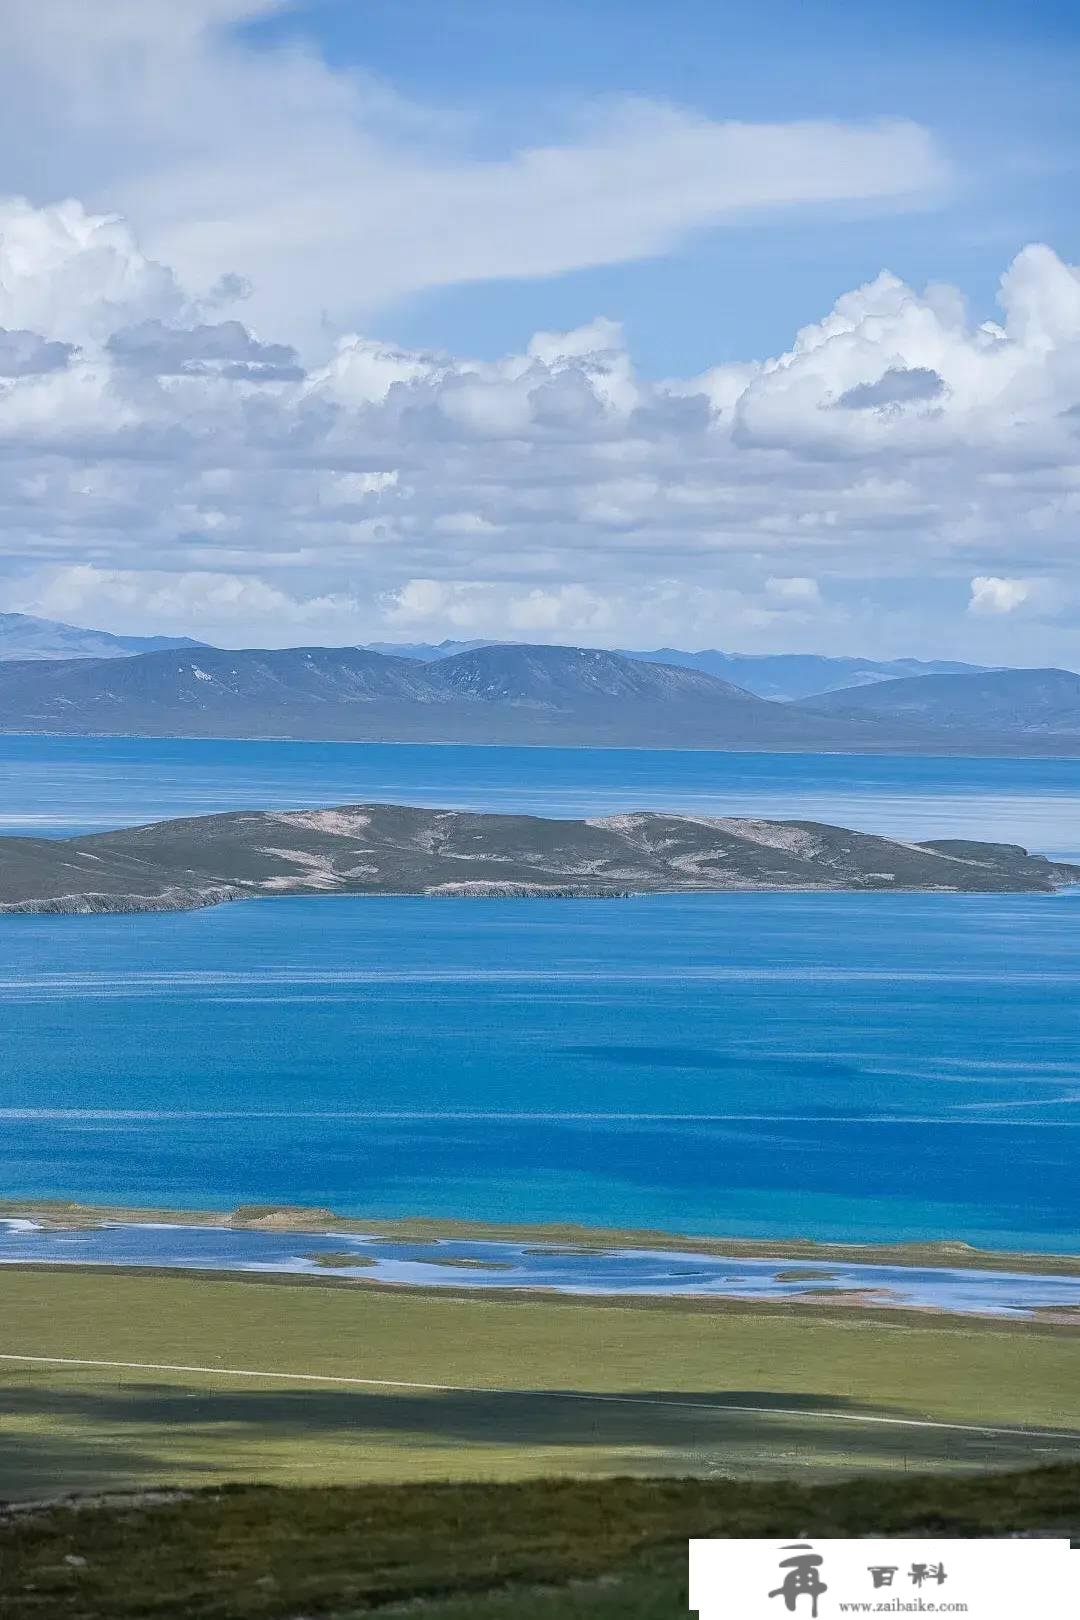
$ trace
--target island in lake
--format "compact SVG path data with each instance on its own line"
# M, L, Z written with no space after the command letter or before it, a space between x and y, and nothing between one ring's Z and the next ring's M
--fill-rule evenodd
M967 840L904 841L809 821L706 817L645 811L578 820L483 814L382 804L365 804L313 810L238 812L183 819L67 839L0 838L0 913L79 913L183 910L254 896L335 894L500 897L602 897L654 892L746 890L1048 892L1080 882L1080 867L1031 854L1020 846Z

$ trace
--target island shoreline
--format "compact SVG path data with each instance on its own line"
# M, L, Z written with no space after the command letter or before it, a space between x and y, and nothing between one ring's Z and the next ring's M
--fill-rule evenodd
M340 895L475 899L600 898L703 893L1055 893L1080 885L1080 864L1051 860L1018 844L950 838L921 842L859 831L811 819L705 815L645 810L572 818L451 810L375 801L311 810L239 811L167 819L102 833L60 838L0 837L0 915L100 915L187 911L245 898Z

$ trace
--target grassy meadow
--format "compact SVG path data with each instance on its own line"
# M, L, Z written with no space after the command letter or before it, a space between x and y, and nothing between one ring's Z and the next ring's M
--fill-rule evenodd
M1080 1330L1073 1326L873 1311L840 1305L632 1304L552 1297L467 1297L341 1284L80 1269L3 1268L0 1282L0 1499L42 1498L58 1492L255 1482L280 1484L525 1479L538 1476L663 1475L819 1480L859 1471L988 1468L1080 1459ZM3 1357L142 1363L140 1367L84 1366Z

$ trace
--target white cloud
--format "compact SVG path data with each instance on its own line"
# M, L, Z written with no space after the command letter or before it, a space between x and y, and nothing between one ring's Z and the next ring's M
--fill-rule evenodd
M569 332L537 332L529 342L527 352L530 358L534 358L546 365L554 365L562 361L604 356L619 357L626 348L622 324L602 316L585 325Z
M345 405L377 404L385 401L394 385L436 380L446 374L450 364L447 358L404 350L355 335L349 335L339 340L333 358L313 376L313 380L325 396Z
M204 625L203 633L262 623L276 632L282 627L322 626L355 619L357 604L349 598L326 595L298 599L256 577L194 571L172 573L160 570L111 570L84 564L59 568L48 575L23 609L48 617L101 624L137 632L149 622L168 630Z
M479 513L473 512L451 512L435 517L432 527L440 534L452 536L467 536L488 535L499 532L499 526Z
M332 473L327 476L319 492L319 503L330 509L358 507L367 508L377 505L381 497L392 496L399 486L399 471L393 468L377 471Z
M1031 580L990 576L979 576L971 580L969 612L981 615L1008 615L1031 599L1035 583Z
M47 340L35 333L20 329L10 330L0 327L0 378L38 375L65 368L76 351L73 345Z
M766 594L781 602L815 606L822 600L818 581L812 578L796 576L783 577L771 576L765 580Z
M104 338L122 323L181 314L185 301L174 273L141 253L128 224L114 215L90 213L76 200L38 209L19 196L0 198L0 326L28 328L53 339Z
M28 274L25 241L52 240L52 210L38 231L21 206L18 245L0 244L0 287L15 302L0 389L0 600L60 616L254 642L378 639L389 629L646 644L664 640L904 652L948 649L999 662L1002 619L1009 617L1010 656L1076 663L1075 578L1080 507L1080 278L1043 246L1024 248L1004 275L1001 325L970 319L948 288L913 289L887 273L845 295L782 354L656 384L639 374L619 325L605 316L568 333L541 332L523 352L494 361L396 348L363 336L330 339L303 371L275 329L217 317L165 266L152 266L126 224L109 221L105 269L60 255L61 281L72 286L72 307Z
M265 382L301 380L304 374L295 351L290 345L261 342L236 319L185 326L169 325L156 318L120 328L109 337L106 347L119 364L152 376L181 376L218 375L234 380Z
M494 638L570 642L622 643L642 647L656 642L678 640L697 645L733 635L741 638L771 627L798 625L809 600L803 595L778 602L770 581L758 592L688 584L681 580L659 577L634 592L573 582L551 587L523 588L498 581L451 582L419 577L386 594L381 604L384 625L401 634L442 634L444 630Z
M720 122L683 108L635 98L585 103L528 144L499 154L475 114L438 113L406 100L368 74L334 70L310 50L248 46L235 24L278 8L272 0L6 0L0 71L0 190L23 191L30 151L37 199L82 195L100 215L117 209L133 221L150 259L170 264L195 293L238 273L253 285L252 318L289 342L316 336L322 313L341 325L418 289L504 277L543 276L665 252L693 230L743 218L748 211L852 202L904 207L948 183L948 164L925 129L905 121L769 123ZM106 299L126 250L98 226ZM163 315L167 286L148 286L144 318ZM54 221L52 250L61 251L65 225Z
M581 584L565 584L552 588L510 589L493 582L447 583L432 579L412 579L386 597L383 618L390 627L421 629L433 624L449 626L455 630L497 635L505 639L565 639L569 636L607 636L616 621L610 603Z

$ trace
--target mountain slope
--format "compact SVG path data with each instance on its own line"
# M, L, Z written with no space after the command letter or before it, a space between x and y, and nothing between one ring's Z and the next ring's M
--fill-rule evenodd
M124 660L0 664L0 729L8 731L197 736L271 736L392 741L766 748L874 747L879 728L869 722L807 715L760 699L697 671L641 663L616 653L563 647L499 645L461 653L434 663L390 657L359 648L303 648L274 651L199 650L195 653L151 653Z
M271 895L337 893L509 897L527 895L615 895L634 892L798 889L855 890L1047 891L1080 880L1080 867L1051 863L1014 846L971 842L916 845L812 822L693 817L641 812L584 820L554 820L367 804L291 812L241 812L179 820L65 840L0 838L0 912L94 912L186 909L232 899Z
M87 658L116 658L163 649L200 647L203 643L187 638L121 636L22 614L0 612L0 660L45 660Z
M645 666L631 656L603 650L543 645L489 645L442 659L433 675L449 692L486 701L502 701L551 708L564 708L584 702L684 702L701 699L708 703L727 702L758 710L761 703L741 688L699 672L661 664Z
M426 679L425 666L356 649L296 649L238 652L207 648L194 652L154 652L119 661L87 660L47 664L9 663L0 667L0 722L5 728L144 733L159 726L179 734L206 735L219 728L225 735L242 735L265 724L303 733L306 717L317 727L320 717L350 706L438 702L440 694Z
M692 652L666 646L655 650L616 649L622 656L642 662L659 663L699 671L732 682L740 688L770 700L786 701L884 680L932 674L977 672L983 667L947 660L926 661L910 658L887 660L807 654L733 654L710 648ZM419 644L369 643L369 650L434 663L465 651L510 645L494 641L463 642L446 640L437 644Z
M1071 739L1080 738L1080 675L1068 671L1053 669L1007 669L962 675L939 675L885 682L873 686L819 696L796 705L802 712L932 727L940 731Z
M710 649L690 653L668 647L650 651L632 651L626 655L638 659L693 668L733 682L753 694L778 701L789 701L833 691L859 687L898 678L978 672L981 667L952 661L925 661L908 658L882 661L855 657L837 657L809 654L736 654Z

